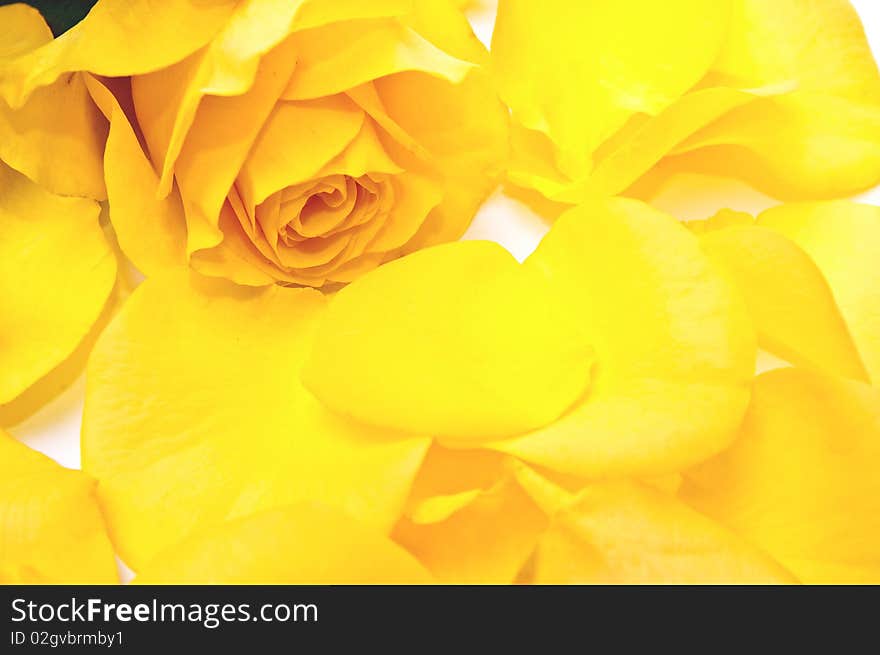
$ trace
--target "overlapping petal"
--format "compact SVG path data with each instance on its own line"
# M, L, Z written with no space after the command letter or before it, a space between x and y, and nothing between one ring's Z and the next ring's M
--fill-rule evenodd
M690 2L664 3L536 3L513 0L500 3L493 44L493 61L502 97L510 104L516 124L509 180L559 202L576 204L593 192L622 193L659 163L661 179L685 170L740 177L768 194L785 199L837 198L871 187L880 180L880 75L857 14L847 0ZM678 28L688 34L675 38Z
M378 530L363 525L340 511L316 504L299 504L265 511L207 529L160 553L136 576L135 584L423 584L433 581L431 576L414 558Z
M670 473L723 449L733 438L747 404L755 356L755 339L746 309L735 288L702 251L696 238L674 219L634 200L615 199L584 206L563 215L524 266L549 279L576 312L596 353L595 373L588 396L557 421L524 436L493 443L492 447L555 470L583 477L605 477L611 475L654 475Z
M645 1L623 3L607 2L574 3L558 1L500 0L492 45L493 65L502 98L511 108L515 120L525 128L546 134L556 147L556 163L566 175L575 179L590 172L592 152L637 113L657 115L704 76L721 49L726 33L729 1L678 0L661 4Z
M52 195L24 177L0 163L0 326L0 404L8 403L65 360L87 334L100 315L113 289L116 278L116 260L99 223L99 205L91 200Z
M63 468L48 458L28 448L0 430L0 584L108 584L118 581L113 551L95 495L95 482L82 472Z
M746 88L787 85L788 90L778 95L761 99L739 108L695 133L672 152L677 155L687 153L677 165L688 170L701 170L739 176L769 194L788 199L836 198L874 186L880 178L880 74L855 9L846 0L784 0L769 3L761 0L735 0L726 44L704 85Z
M179 185L187 222L187 255L197 271L251 286L279 281L317 287L349 281L398 254L460 236L497 179L506 145L506 114L480 66L488 57L460 11L444 0L424 0L417 3L390 0L374 3L250 0L240 4L208 45L172 66L132 78L133 103L155 168L161 171L157 192L161 198ZM327 220L301 224L316 211Z
M231 519L304 500L314 500L342 508L378 530L389 530L402 510L412 480L427 447L428 440L367 428L330 413L301 386L297 378L325 301L317 291L277 287L250 289L180 271L152 277L140 286L102 336L90 359L82 440L84 469L100 480L99 493L117 549L128 564L138 570L162 550L191 535Z
M147 275L185 263L186 227L181 199L177 190L160 199L156 193L158 179L120 102L109 87L88 74L85 81L89 92L111 125L103 156L103 173L105 177L111 223L119 246L141 272ZM125 81L115 84L123 102L130 103L130 88Z
M423 563L439 582L463 584L506 584L514 581L527 562L541 533L545 530L548 522L545 514L518 483L512 467L505 456L485 450L448 450L435 445L430 450L416 479L405 515L396 526L391 536Z
M76 195L98 199L105 197L101 164L101 156L107 128L89 97L82 76L73 73L44 88L39 89L20 107L12 108L4 99L0 99L0 160L34 180L49 191L61 195ZM52 34L39 12L23 4L0 6L0 81L5 76L1 68L10 61L52 41Z
M303 374L305 383L328 407L375 425L467 441L507 436L532 429L554 420L583 393L589 382L591 351L561 299L545 281L523 269L501 246L490 242L460 242L427 249L382 266L338 292L332 300Z
M752 401L739 438L731 448L687 474L682 493L683 499L765 550L805 583L876 583L880 578L880 491L877 473L880 455L880 391L860 382L794 368L766 372L757 378Z
M773 230L758 225L723 228L705 233L701 239L702 247L729 271L744 295L757 330L760 345L766 350L792 363L862 380L867 380L867 374L855 344L826 279L811 258L791 240Z
M880 380L880 268L877 264L880 259L880 208L870 205L840 201L834 202L795 204L778 206L763 213L757 219L758 225L780 232L800 246L812 259L821 271L832 291L837 304L855 343L864 366L875 386Z
M721 525L705 517L671 496L636 483L610 482L590 485L571 502L557 512L550 527L541 539L535 552L534 583L543 584L774 584L796 582L795 578L770 557Z
M63 35L0 65L0 95L13 107L20 107L36 88L49 85L65 73L77 71L89 71L99 75L111 77L141 74L163 68L181 60L205 45L227 21L237 3L233 0L173 0L157 3L146 0L100 0L83 20Z

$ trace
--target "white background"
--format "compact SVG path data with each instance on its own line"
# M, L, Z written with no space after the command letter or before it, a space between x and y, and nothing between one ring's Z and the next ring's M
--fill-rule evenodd
M7 428L11 434L64 465L73 468L80 468L79 433L85 385L81 375L71 387L42 409L21 423ZM755 213L778 203L738 183L722 181L707 183L706 179L686 178L661 195L653 204L683 220L702 219L715 214L717 210L725 207ZM487 239L499 242L519 259L525 258L535 247L548 228L547 224L524 206L498 192L486 202L466 234L465 239ZM880 60L880 0L852 0L863 21L876 58ZM494 21L494 11L491 0L483 0L471 16L476 33L488 46ZM873 191L858 197L860 201L880 205L880 186ZM762 368L767 368L767 362L762 362Z

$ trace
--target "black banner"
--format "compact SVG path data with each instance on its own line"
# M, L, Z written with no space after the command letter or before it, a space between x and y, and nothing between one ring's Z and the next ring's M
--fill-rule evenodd
M778 633L804 637L829 624L829 607L804 604L804 597L815 593L804 588L718 587L379 587L239 586L165 587L112 587L0 586L5 631L0 639L0 653L32 652L53 650L151 652L218 647L224 652L265 651L342 652L380 648L410 652L434 651L440 644L457 652L478 638L496 645L536 643L546 650L611 652L629 645L650 643L653 649L679 648L712 633L715 644L729 644L748 635ZM857 601L846 609L847 624L836 643L839 647L865 627L872 626L877 605L876 589L860 588ZM613 642L614 649L599 647Z

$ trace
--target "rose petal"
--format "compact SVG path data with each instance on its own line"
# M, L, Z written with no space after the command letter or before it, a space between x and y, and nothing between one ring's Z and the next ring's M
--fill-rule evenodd
M514 580L528 559L541 532L547 527L547 517L517 483L502 455L482 450L452 451L434 445L431 449L420 470L413 488L407 513L392 533L395 540L403 545L421 561L440 582L460 584L509 583Z
M111 584L118 581L113 552L94 493L95 482L81 472L63 468L48 458L28 448L0 430L0 542L3 546L0 561L0 584Z
M0 7L0 59L10 59L35 49L54 39L51 30L37 9L21 2Z
M589 381L590 351L563 306L535 276L529 276L503 248L492 242L459 242L424 250L387 264L351 284L334 296L303 374L304 383L330 408L375 425L471 441L513 434L551 422L581 394Z
M767 551L805 583L867 583L880 581L880 478L876 475L880 464L880 391L862 383L792 368L772 371L757 377L753 398L739 438L730 449L687 474L682 497L701 511L718 520Z
M794 578L770 557L728 530L668 495L639 484L627 482L610 482L589 486L569 505L557 514L536 549L534 582L540 584L765 584L795 582Z
M119 246L141 272L150 275L166 268L185 264L186 227L181 199L177 191L163 198L157 198L158 177L144 153L128 119L119 102L110 90L93 76L86 76L88 90L111 124L104 153L104 168L109 204L110 217ZM126 95L130 89L123 87Z
M135 584L410 584L431 582L431 577L413 557L378 531L362 525L345 514L320 505L301 504L266 511L205 530L159 554L135 579Z
M793 90L789 93L752 103L737 110L695 134L677 149L680 154L695 151L678 164L691 170L706 170L739 176L765 192L787 199L821 198L848 195L877 184L880 176L880 75L856 11L848 2L830 0L766 2L762 0L735 0L730 29L724 49L704 85L720 85L750 88L787 83Z
M283 96L287 100L302 100L337 94L364 83L399 72L416 70L440 77L455 83L460 82L473 67L472 63L458 59L437 47L414 30L393 19L371 19L346 21L297 33L294 38L299 58L297 70Z
M215 246L223 239L217 225L221 208L251 148L277 101L282 89L295 65L295 51L287 40L262 59L255 83L246 94L232 97L205 97L201 103L176 164L176 177L184 203L188 230L188 253Z
M108 127L91 100L82 75L73 73L48 86L36 90L20 108L13 110L0 98L0 159L37 182L51 193L87 197L99 200L106 198L101 162Z
M497 185L508 147L508 112L499 101L484 69L472 71L460 84L455 85L422 73L410 72L389 76L376 81L375 86L382 105L390 118L429 153L429 161L442 172L445 178L444 199L428 216L413 239L406 245L405 251L410 252L426 246L457 239L464 233L481 203Z
M241 171L238 181L243 200L253 206L262 202L272 194L285 188L313 180L326 164L339 154L358 136L365 119L363 111L343 94L304 102L280 102L272 110Z
M512 109L514 120L527 128L545 133L559 150L559 164L564 173L575 178L589 172L591 153L636 113L658 114L702 78L719 52L725 36L729 3L697 0L676 0L660 4L646 0L625 3L603 2L573 3L563 0L536 2L529 0L501 0L492 43L493 64L502 97Z
M758 224L782 233L799 245L815 262L828 282L867 370L876 385L880 380L880 265L880 207L841 201L824 203L787 205L771 209L759 216Z
M117 547L126 562L137 570L160 551L191 534L230 519L302 500L315 500L342 507L366 523L388 531L401 512L410 485L427 447L427 440L365 428L329 413L298 384L297 376L325 301L317 292L274 286L252 290L180 271L152 277L138 288L95 347L89 365L83 429L83 466L100 481L99 491Z
M578 315L596 352L596 369L589 395L558 421L524 436L494 443L490 446L560 472L585 477L616 475L655 475L673 472L719 451L733 439L748 399L756 351L754 333L745 307L732 284L719 273L699 247L698 240L676 220L637 201L618 199L589 204L563 215L524 266L545 275Z
M0 79L0 95L12 106L19 107L36 88L50 84L67 71L89 71L97 75L116 77L140 74L160 69L181 60L206 44L228 19L236 3L232 0L169 0L158 3L148 0L100 0L83 20L58 38L5 64Z
M107 242L98 220L99 206L91 200L61 197L50 194L14 171L0 164L0 279L0 398L0 404L9 402L58 365L75 349L101 314L116 281L116 259Z
M764 227L731 227L705 233L701 239L702 248L727 269L743 293L756 326L760 347L794 364L867 381L867 374L827 281L811 258L793 242L782 235Z

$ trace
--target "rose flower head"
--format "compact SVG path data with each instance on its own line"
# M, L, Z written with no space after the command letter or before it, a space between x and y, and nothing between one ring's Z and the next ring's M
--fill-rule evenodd
M111 123L103 162L111 217L122 250L148 275L164 266L189 263L202 273L253 286L279 282L320 287L328 283L345 283L386 260L423 246L459 237L492 186L506 147L507 116L482 67L489 56L459 9L449 0L381 0L365 2L326 0L277 1L263 0L152 3L100 0L85 19L67 33L7 65L0 90L10 105L21 106L33 92L70 72L81 72L95 103Z

